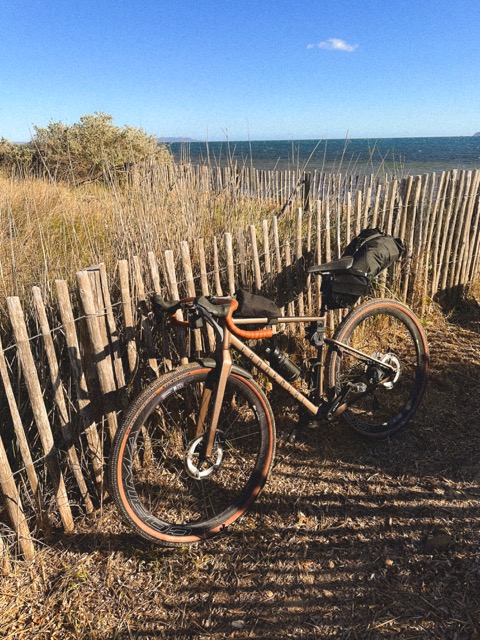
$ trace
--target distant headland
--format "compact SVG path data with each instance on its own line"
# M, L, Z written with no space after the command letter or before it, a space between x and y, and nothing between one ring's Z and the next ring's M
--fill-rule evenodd
M195 142L196 140L186 137L159 137L161 138L157 138L157 142L160 143L180 143Z
M474 137L480 137L480 131L478 132L474 134L473 133Z

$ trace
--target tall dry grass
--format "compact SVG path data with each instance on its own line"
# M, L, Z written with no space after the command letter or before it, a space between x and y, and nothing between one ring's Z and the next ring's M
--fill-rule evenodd
M150 250L159 255L167 249L176 247L181 240L188 240L194 246L199 237L209 241L212 237L262 219L271 212L273 204L249 198L240 198L235 190L226 189L220 192L211 188L207 177L199 179L190 171L182 171L159 164L134 170L127 184L87 184L76 186L54 181L30 178L20 179L0 174L0 294L2 299L9 295L29 296L32 285L40 286L47 295L55 278L62 278L73 281L77 270L102 262L112 269L118 260L137 255L144 257Z

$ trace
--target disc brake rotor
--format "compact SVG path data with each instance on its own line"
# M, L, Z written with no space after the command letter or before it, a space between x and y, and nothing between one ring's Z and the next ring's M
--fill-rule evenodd
M217 432L212 452L210 456L200 464L200 458L203 442L203 436L198 437L190 443L184 458L185 468L189 476L197 480L207 478L219 468L223 459L223 447L221 444L220 434Z
M401 371L401 367L400 362L398 358L395 354L391 353L382 354L376 353L372 355L378 360L388 365L394 369L395 373L393 378L386 381L379 383L386 389L392 390L399 378Z

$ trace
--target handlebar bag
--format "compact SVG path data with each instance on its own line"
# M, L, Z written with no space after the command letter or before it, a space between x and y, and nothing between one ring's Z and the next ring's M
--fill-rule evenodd
M401 257L405 250L405 246L399 238L395 238L376 228L374 229L365 229L349 243L341 257L353 256L353 264L348 270L336 271L322 277L323 307L328 310L351 307L357 302L360 297L369 293L372 281L380 272L386 269Z
M262 318L275 319L280 316L280 311L274 301L263 296L254 294L242 289L238 289L235 294L235 297L239 304L239 305L233 315L234 317L243 318Z

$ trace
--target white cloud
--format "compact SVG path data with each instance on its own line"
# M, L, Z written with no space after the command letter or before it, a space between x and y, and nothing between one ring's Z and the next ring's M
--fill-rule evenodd
M307 47L309 49L318 48L327 50L331 50L349 52L353 52L358 48L358 44L350 44L342 39L335 38L331 38L316 45L314 44L308 44Z

